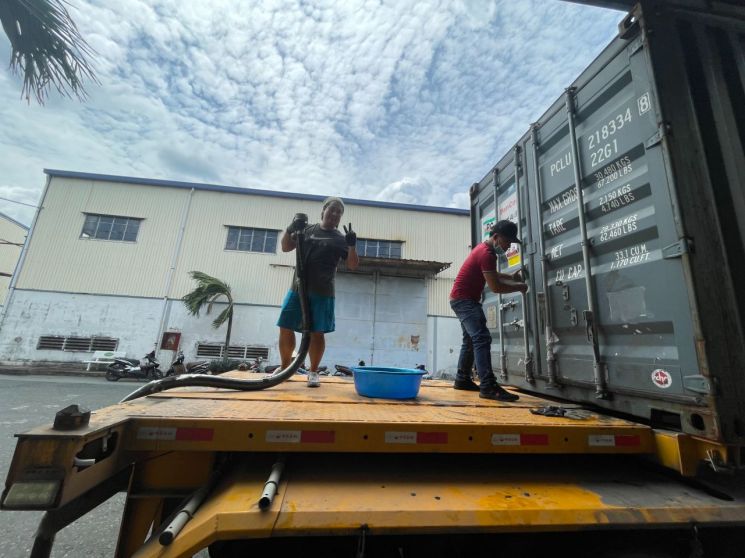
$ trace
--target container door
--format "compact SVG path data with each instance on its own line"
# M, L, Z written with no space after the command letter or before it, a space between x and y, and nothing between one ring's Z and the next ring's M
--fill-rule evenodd
M557 378L564 392L647 417L651 407L669 408L669 404L699 404L702 381L695 350L689 295L680 256L685 249L674 216L669 179L661 149L655 98L642 43L628 42L585 83L566 95L572 115L562 106L541 123L530 148L535 158L542 196L535 208L536 234L542 235L546 275L544 316L549 315ZM545 347L548 333L544 330L540 336Z

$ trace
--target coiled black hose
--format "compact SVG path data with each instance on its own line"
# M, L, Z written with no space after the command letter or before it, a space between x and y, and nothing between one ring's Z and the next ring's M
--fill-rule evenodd
M302 337L296 358L290 364L286 369L278 370L271 375L256 379L238 379L199 374L191 374L176 376L172 376L152 381L138 389L122 399L121 403L129 401L151 394L178 387L196 386L209 387L247 391L255 391L271 388L285 381L294 375L305 359L310 345L310 331L311 319L309 303L306 288L306 273L303 260L305 235L303 228L295 232L296 246L296 269L298 293L301 307L302 321Z

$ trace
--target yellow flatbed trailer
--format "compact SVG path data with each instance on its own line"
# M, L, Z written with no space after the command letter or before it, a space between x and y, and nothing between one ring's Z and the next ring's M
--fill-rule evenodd
M730 547L716 529L721 529L735 546L745 527L745 488L734 471L702 481L702 461L717 467L732 460L725 446L594 412L572 404L561 404L565 416L545 416L531 412L558 403L522 393L519 401L510 404L480 399L476 393L453 390L449 382L424 381L417 399L400 401L359 397L350 378L325 377L321 389L308 389L302 377L294 377L271 390L240 392L210 388L182 388L159 393L93 412L87 425L66 431L43 426L20 435L3 496L3 509L49 509L40 529L50 535L120 490L128 493L119 535L118 556L155 557L190 556L209 545L211 555L238 556L247 548L259 551L287 550L305 555L351 553L374 555L388 544L407 554L446 555L450 544L475 556L498 540L504 549L515 543L521 556L530 556L531 545L558 550L551 534L564 536L563 545L578 545L583 552L596 545L593 556L611 555L633 532L659 540L659 533L684 532L687 544L699 544L699 531L706 527L720 557ZM192 494L193 509L178 515L189 520L163 543L162 531ZM272 471L278 472L275 497L263 508L258 504ZM246 377L235 371L227 376Z

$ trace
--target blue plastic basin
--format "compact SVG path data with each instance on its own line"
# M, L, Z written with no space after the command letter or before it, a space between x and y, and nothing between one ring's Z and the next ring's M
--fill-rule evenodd
M417 397L423 375L427 373L423 370L391 367L379 367L369 366L367 367L353 367L355 389L359 395L369 397L395 399L408 399Z

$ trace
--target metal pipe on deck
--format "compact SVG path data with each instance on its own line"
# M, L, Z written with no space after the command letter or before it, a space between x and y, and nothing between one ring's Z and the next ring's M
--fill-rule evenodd
M192 519L194 514L209 493L213 483L208 483L197 490L191 497L181 510L177 512L174 518L171 522L160 534L158 540L162 546L166 546L170 545L186 524L186 523Z
M284 467L284 459L279 459L273 466L268 479L265 484L263 493L258 503L259 508L263 511L268 509L271 505L276 494L278 486Z

